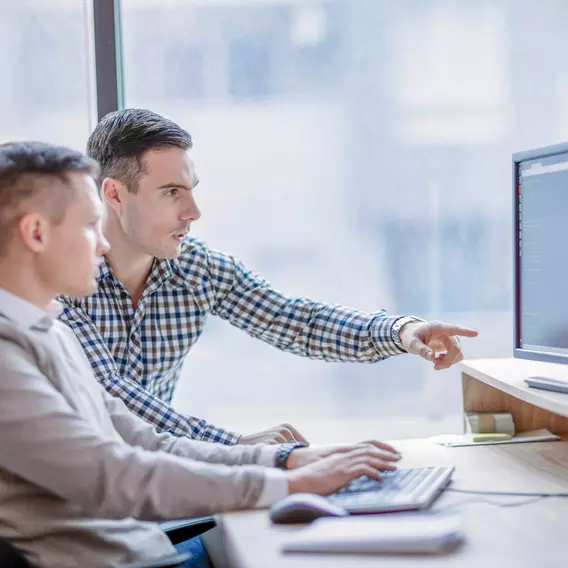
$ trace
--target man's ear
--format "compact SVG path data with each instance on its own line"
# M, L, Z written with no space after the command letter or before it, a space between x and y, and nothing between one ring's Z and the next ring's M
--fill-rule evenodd
M127 190L123 184L114 178L105 178L102 183L101 188L101 196L104 203L108 203L111 208L119 215L122 213L122 205L123 207L122 197Z
M50 224L39 213L27 213L19 220L17 227L20 237L26 246L33 252L39 253L46 249L50 236Z

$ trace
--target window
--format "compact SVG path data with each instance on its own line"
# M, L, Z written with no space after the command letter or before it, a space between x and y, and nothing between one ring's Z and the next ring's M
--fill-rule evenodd
M90 19L91 7L89 2L84 3L74 0L59 0L48 2L33 0L23 0L18 2L4 2L0 8L0 66L3 78L0 94L0 140L5 141L16 139L37 139L64 144L80 149L84 148L92 124L93 96Z
M182 123L194 136L203 215L194 230L212 246L230 252L285 292L369 310L385 307L392 313L410 313L479 327L480 338L463 342L467 356L510 356L512 339L510 159L512 151L566 140L568 56L568 7L564 1L434 0L401 2L366 0L143 0L122 0L126 105L149 107ZM315 435L329 428L329 438L353 438L359 431L389 437L433 433L459 427L461 388L458 369L437 374L416 357L397 357L377 365L325 364L283 354L214 319L189 357L176 398L178 408L245 431L288 419Z

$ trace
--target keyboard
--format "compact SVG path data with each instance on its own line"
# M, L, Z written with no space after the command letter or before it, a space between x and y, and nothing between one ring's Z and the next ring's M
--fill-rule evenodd
M377 480L364 476L356 478L327 499L351 513L374 513L422 509L428 507L440 493L450 480L454 467L425 467L404 469L383 472L381 480Z

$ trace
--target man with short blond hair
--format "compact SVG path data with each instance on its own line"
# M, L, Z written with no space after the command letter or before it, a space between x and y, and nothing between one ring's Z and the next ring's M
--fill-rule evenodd
M71 330L53 317L57 307L52 301L56 296L81 297L95 292L97 267L109 247L101 231L102 208L94 179L99 171L95 163L74 150L37 142L22 142L0 145L0 243L0 505L0 535L22 551L35 568L106 568L170 555L176 551L155 521L205 515L240 508L266 507L290 493L304 492L330 494L362 474L377 478L399 458L392 446L376 442L347 446L308 448L298 444L225 447L159 433L148 423L131 413L120 399L109 395L96 381L89 362ZM198 539L183 545L193 556L184 567L200 568L211 566Z

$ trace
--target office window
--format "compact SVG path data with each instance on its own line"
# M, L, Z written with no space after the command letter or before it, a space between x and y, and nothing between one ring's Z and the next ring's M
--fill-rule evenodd
M369 310L380 308L479 327L480 338L463 342L467 357L512 355L510 156L515 150L566 140L568 56L568 5L564 1L446 0L236 0L221 2L202 0L122 0L126 105L149 107L182 123L195 137L194 155L202 182L197 193L204 214L193 230L212 246L234 254L285 292ZM175 400L179 407L225 425L248 431L283 420L293 421L310 433L351 438L361 431L391 438L459 428L461 385L457 368L437 374L416 357L400 356L376 365L326 364L283 354L213 318L188 360ZM185 71L178 54L189 53Z
M80 149L84 148L92 123L92 114L94 110L92 71L92 51L90 25L91 3L74 0L58 0L47 2L39 0L23 0L18 2L4 2L0 7L0 68L2 72L2 87L0 91L0 140L5 141L16 139L37 139L64 144Z

